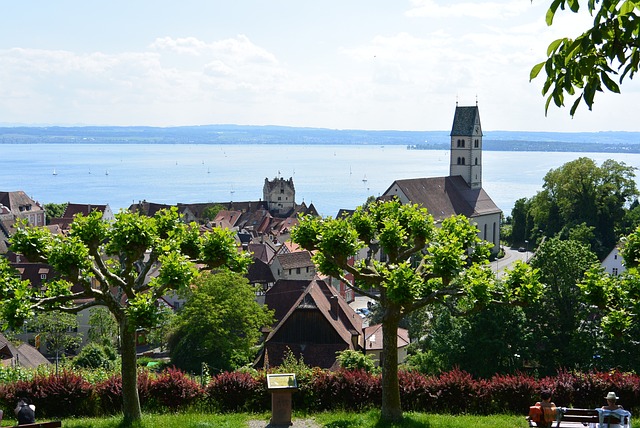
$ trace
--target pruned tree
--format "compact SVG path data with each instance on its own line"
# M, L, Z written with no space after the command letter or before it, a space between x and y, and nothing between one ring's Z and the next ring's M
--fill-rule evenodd
M113 223L102 222L100 213L95 212L88 215L75 217L69 235L53 235L45 228L28 227L23 223L11 239L11 250L27 257L29 261L48 263L62 276L58 279L48 282L43 290L33 288L26 282L15 278L6 263L0 263L0 298L5 318L10 324L17 325L37 312L56 310L73 313L96 306L105 306L118 321L122 356L123 410L125 424L141 419L141 412L137 386L136 357L136 329L154 327L157 313L156 301L170 290L180 290L189 286L198 273L195 261L211 269L227 268L238 271L245 270L251 259L249 255L239 253L230 230L216 229L202 235L197 224L185 224L179 220L177 209L159 211L152 218L125 211L118 213ZM159 266L157 276L150 277L150 271Z
M575 13L581 12L579 4L586 5L586 11L593 16L593 25L581 34L571 37L566 37L552 41L547 50L548 59L534 66L530 74L531 79L535 79L544 68L547 77L543 87L543 95L548 94L545 107L546 112L552 100L557 107L564 106L566 96L578 95L571 106L570 113L572 117L582 100L591 111L596 92L603 92L603 87L614 93L620 93L620 86L626 78L632 79L637 71L640 61L640 1L634 0L560 0L553 0L546 14L546 22L550 27L558 10L568 9Z
M423 307L443 305L456 314L472 313L489 304L523 304L537 299L542 291L541 285L536 278L536 273L523 264L518 264L499 282L487 264L492 244L479 240L477 228L462 216L453 216L437 224L425 209L395 200L369 204L366 208L359 207L352 216L340 219L304 217L292 232L293 241L314 254L313 259L320 272L340 279L357 292L377 301L381 308L383 329L382 382L382 403L381 418L386 422L402 419L398 374L397 331L400 320L408 314ZM352 274L353 280L348 279L347 274Z

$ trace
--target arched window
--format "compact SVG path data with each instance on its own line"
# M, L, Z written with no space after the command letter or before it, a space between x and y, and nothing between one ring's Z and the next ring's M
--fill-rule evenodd
M475 165L478 165L478 159L476 156L475 161Z
M465 165L465 159L463 156L461 159L461 164L464 165Z
M464 149L465 145L465 140L463 140L465 139L461 140L461 147L463 147Z
M479 141L477 138L474 142L474 147L477 148L479 147Z

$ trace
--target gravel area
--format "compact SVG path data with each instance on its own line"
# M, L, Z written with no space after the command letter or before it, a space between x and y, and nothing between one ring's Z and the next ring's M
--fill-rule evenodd
M271 425L270 423L260 420L253 420L249 421L248 428L322 428L319 424L312 419L295 419L292 421L292 425Z

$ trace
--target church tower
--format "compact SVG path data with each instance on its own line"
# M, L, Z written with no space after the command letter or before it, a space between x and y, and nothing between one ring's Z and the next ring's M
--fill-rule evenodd
M456 102L456 107L451 134L450 159L450 176L460 175L472 189L482 189L482 132L477 101L475 106L458 106Z

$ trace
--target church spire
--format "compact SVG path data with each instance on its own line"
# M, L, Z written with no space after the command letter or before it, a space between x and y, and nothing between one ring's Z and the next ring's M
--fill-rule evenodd
M450 162L450 176L460 175L467 183L472 188L482 188L482 131L480 122L479 111L476 98L476 106L456 106L453 124L451 133Z

